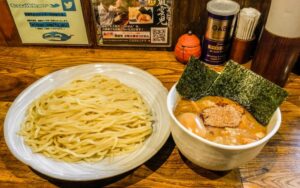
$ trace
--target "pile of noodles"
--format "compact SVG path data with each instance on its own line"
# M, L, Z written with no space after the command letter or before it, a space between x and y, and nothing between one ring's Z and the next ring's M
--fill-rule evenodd
M23 136L25 143L30 146L33 152L41 153L49 157L68 162L83 161L98 161L104 158L131 152L141 145L152 132L152 126L153 120L151 112L145 102L136 90L125 85L116 80L100 75L96 75L88 80L78 79L57 89L51 91L45 94L33 102L27 111L26 117L19 134Z

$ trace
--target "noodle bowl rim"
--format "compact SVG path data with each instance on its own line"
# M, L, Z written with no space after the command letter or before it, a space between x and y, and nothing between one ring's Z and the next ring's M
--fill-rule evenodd
M113 177L124 173L136 168L144 163L156 154L163 146L169 137L170 133L170 120L167 124L163 124L164 128L158 133L158 131L154 132L147 138L145 142L146 142L155 134L159 134L160 141L156 143L158 147L154 148L153 147L146 149L151 151L148 155L143 157L143 160L138 163L136 163L128 168L118 172L109 176L101 176L94 174L90 177L83 177L79 176L75 178L65 177L65 174L57 174L39 167L41 164L36 163L34 159L34 152L32 159L25 159L22 154L17 151L15 146L10 142L9 123L12 120L7 119L13 117L14 111L18 104L23 100L26 95L30 95L30 92L41 84L47 81L53 77L58 76L62 73L73 71L87 67L100 68L107 68L119 70L123 70L129 74L138 74L146 77L146 79L152 82L152 87L160 87L159 94L164 95L166 99L168 91L158 79L149 73L143 70L136 67L121 64L111 63L93 63L91 64L86 64L69 67L53 72L39 79L33 83L21 92L13 102L8 111L5 118L4 123L3 132L4 130L4 138L7 145L12 154L19 160L25 164L42 173L50 177L63 180L82 181L97 180L105 178ZM158 105L161 107L164 106L165 108L163 112L163 116L168 114L165 103L160 102ZM50 90L45 90L38 96L33 97L31 102L44 94ZM107 74L102 74L104 75L119 80L127 86L133 87L123 82L119 79L114 77ZM135 88L140 95L145 99L142 95L139 89ZM106 72L95 72L92 74L101 74ZM30 103L26 107L22 107L26 111ZM19 124L17 129L20 130L21 124ZM149 106L153 111L153 107L149 104ZM142 147L135 150L138 151L142 149ZM66 83L75 79L72 79L65 82ZM54 160L48 158L44 156L48 160ZM58 87L56 85L53 89ZM61 87L64 83L60 84ZM24 140L21 141L24 143ZM147 100L144 101L148 102Z
M183 125L179 122L175 116L173 111L176 106L176 102L179 100L175 101L171 101L171 96L175 94L175 95L179 95L177 91L176 92L176 87L177 83L175 83L170 90L168 94L167 101L167 106L169 114L175 123L174 124L187 134L192 137L199 141L214 147L222 149L231 150L244 150L256 147L261 145L267 142L276 134L279 129L281 125L281 113L280 108L277 108L273 115L277 118L277 119L274 126L271 130L271 131L267 132L267 135L261 139L248 144L240 145L230 145L220 144L209 140L195 134L190 131Z

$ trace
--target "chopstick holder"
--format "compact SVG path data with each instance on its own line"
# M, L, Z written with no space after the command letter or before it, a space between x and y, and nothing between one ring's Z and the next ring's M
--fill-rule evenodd
M259 11L253 8L243 8L240 12L238 16L237 25L236 31L233 40L230 53L229 58L241 64L248 62L251 58L253 54L255 45L255 37L254 32L256 27L258 23L259 18L261 14Z
M243 64L248 62L252 58L254 50L255 44L255 36L253 36L253 38L249 40L240 39L235 37L234 37L231 49L230 58L231 59L236 62L240 64Z

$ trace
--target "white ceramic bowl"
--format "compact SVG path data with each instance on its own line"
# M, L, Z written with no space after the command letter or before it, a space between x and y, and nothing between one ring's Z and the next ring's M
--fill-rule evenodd
M278 130L280 128L281 120L281 113L278 107L271 120L267 126L267 135L260 140L249 144L236 146L225 145L216 143L203 138L194 134L184 127L176 118L173 112L175 107L177 103L180 99L180 95L176 91L175 84L170 91L168 95L167 101L167 105L168 111L172 120L171 127L171 132L174 140L177 146L181 152L184 156L195 164L199 166L207 169L221 171L230 170L235 168L246 163L257 156L264 146L269 140Z
M123 64L89 64L66 68L50 74L42 78L27 88L15 99L6 116L4 124L4 132L5 140L10 150L15 157L27 165L44 174L54 178L75 181L81 181L101 179L114 176L126 172L135 168L142 164L156 154L166 141L170 133L169 127L170 123L167 110L165 103L167 96L167 90L157 78L146 72L137 68L124 65ZM31 149L25 144L22 137L17 134L23 121L27 107L32 101L48 91L61 86L67 82L75 79L79 76L82 78L87 78L99 73L119 80L125 84L136 89L143 97L152 109L155 119L153 126L153 132L150 137L146 140L142 147L131 153L125 155L121 155L113 158L108 158L96 163L80 162L82 163L70 163L54 160L37 153L32 153Z

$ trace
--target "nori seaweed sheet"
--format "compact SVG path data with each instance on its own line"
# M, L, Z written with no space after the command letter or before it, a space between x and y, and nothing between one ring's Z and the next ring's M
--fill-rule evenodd
M258 121L264 125L268 124L273 114L277 108L284 100L288 95L288 94L285 90L273 83L256 74L255 73L232 61L227 62L223 71L217 78L208 90L207 95L227 97L237 102L246 108Z
M218 73L212 70L205 66L206 65L199 60L198 60L193 57L192 56L184 71L176 87L177 90L180 95L184 98L192 100L197 100L201 98L202 97L207 95L206 92L213 82L218 76Z

